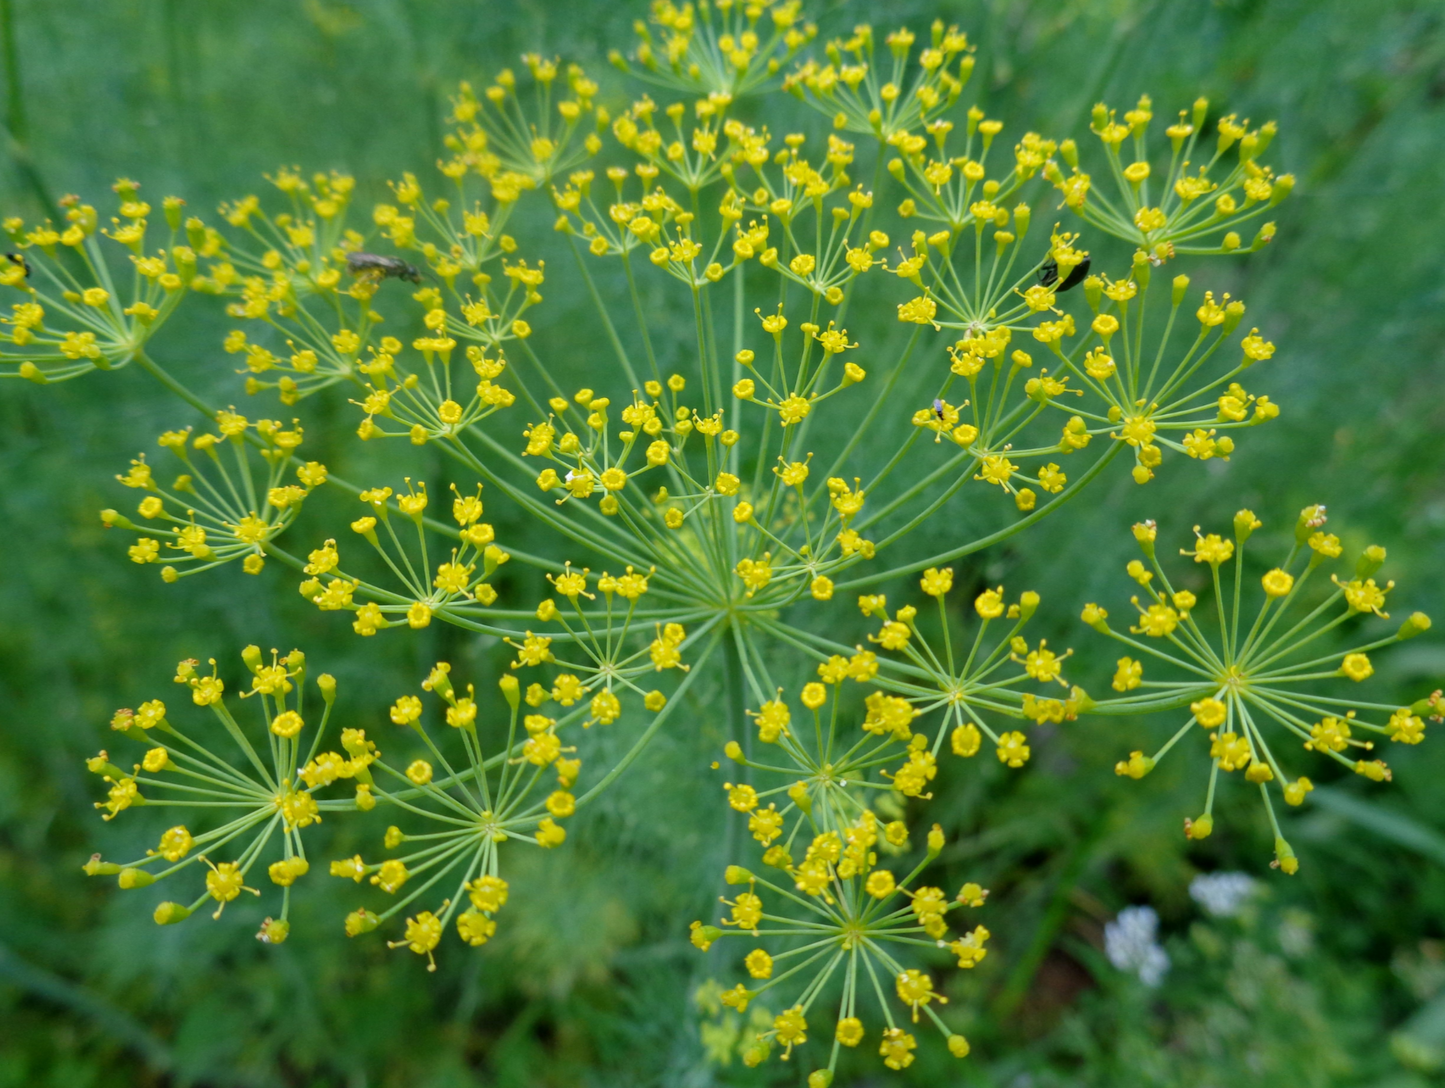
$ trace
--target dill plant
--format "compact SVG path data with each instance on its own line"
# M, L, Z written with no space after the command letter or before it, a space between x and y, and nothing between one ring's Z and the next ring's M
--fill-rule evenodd
M1262 604L1241 632L1244 544L1262 523L1248 510L1185 553L1211 574L1215 612L1169 582L1150 522L1133 527L1150 565L1130 563L1138 625L1121 631L1097 603L1083 607L1083 624L1128 645L1105 699L1064 675L1068 656L1026 636L1040 597L999 586L950 611L956 561L1042 524L1066 502L1114 469L1146 486L1165 465L1222 458L1280 409L1258 386L1275 347L1244 320L1245 303L1191 285L1191 264L1257 252L1275 236L1269 214L1295 184L1264 161L1275 130L1188 103L1157 139L1149 98L1122 113L1097 105L1086 135L1019 133L963 101L974 53L956 27L854 33L822 45L797 0L656 1L612 88L539 53L454 96L437 177L403 174L385 201L359 209L354 178L284 167L208 221L167 196L157 217L135 181L118 181L113 216L67 196L59 222L2 222L15 248L0 265L11 306L0 341L0 373L43 385L135 364L177 395L188 417L158 440L182 472L137 456L117 484L140 494L133 513L102 510L103 524L135 535L127 556L170 582L238 561L243 573L290 567L303 597L364 637L398 638L436 622L504 642L513 658L496 692L479 692L442 661L388 712L429 754L402 766L385 759L388 737L330 723L345 694L301 654L242 650L249 688L228 693L218 666L182 661L174 679L211 727L192 725L158 699L116 713L111 729L146 748L136 764L102 750L87 766L107 783L106 820L136 807L174 807L184 819L134 860L89 862L122 886L190 889L154 908L162 926L272 885L280 902L257 936L286 941L292 893L312 870L302 832L324 819L384 806L396 816L376 856L330 859L326 869L370 895L343 923L353 938L383 928L433 967L446 932L484 946L508 903L507 853L565 847L566 820L624 775L660 730L681 727L692 687L733 734L717 816L745 827L760 853L725 870L724 916L690 924L698 948L744 939L747 980L712 996L740 1013L765 994L778 1004L739 1045L749 1065L805 1049L813 1088L831 1083L841 1049L873 1044L891 1069L912 1063L920 1023L965 1057L932 973L942 949L968 970L987 955L986 890L970 882L954 895L923 881L944 840L936 824L913 843L941 759L993 756L1021 771L1037 724L1171 709L1189 717L1161 751L1120 761L1118 774L1137 779L1202 726L1211 767L1205 812L1184 822L1190 839L1209 835L1221 771L1302 804L1311 784L1285 775L1264 725L1379 782L1390 774L1362 734L1413 745L1445 707L1438 692L1412 704L1356 698L1375 651L1429 629L1421 613L1342 656L1309 648L1338 626L1385 613L1377 546L1322 600L1304 588L1317 567L1343 552L1319 505L1302 512L1289 556L1261 580ZM451 466L449 497L403 475L349 482L301 453L309 397L350 407L357 442L436 447ZM207 403L185 387L150 345L182 302L216 313L218 357L236 361L250 412ZM575 279L595 306L586 387L563 388L541 288L558 274ZM964 509L988 529L923 555L914 531ZM300 515L320 486L355 497L350 525L315 525ZM529 519L539 551L497 537L483 497ZM536 569L549 588L540 598L508 599L496 582L508 562ZM554 226L563 269L517 243L527 218ZM849 336L882 313L905 329L896 352ZM651 301L664 292L688 315L689 337L676 345ZM852 646L834 637L853 601L875 630ZM591 729L625 731L623 754L599 760ZM1108 269L1087 248L1113 238L1133 254ZM1299 868L1271 806L1278 868ZM903 579L919 591L891 604L880 590ZM790 694L791 661L817 673Z

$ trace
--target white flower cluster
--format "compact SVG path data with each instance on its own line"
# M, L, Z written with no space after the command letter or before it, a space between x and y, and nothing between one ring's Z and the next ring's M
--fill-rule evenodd
M1124 908L1113 922L1105 925L1105 948L1108 959L1119 970L1136 975L1147 986L1152 988L1159 985L1170 966L1169 956L1157 941L1158 915L1153 908L1146 906Z
M1259 885L1256 880L1242 872L1221 872L1199 875L1189 885L1189 895L1210 916L1218 918L1233 917L1240 913L1247 901L1257 893Z

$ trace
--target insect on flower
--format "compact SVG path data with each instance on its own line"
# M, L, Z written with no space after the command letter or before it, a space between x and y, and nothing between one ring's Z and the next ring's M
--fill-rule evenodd
M1075 266L1064 276L1063 280L1059 283L1059 271L1057 262L1051 257L1039 265L1038 280L1042 287L1052 287L1057 283L1056 292L1066 292L1084 281L1090 271L1090 259L1086 256L1081 263Z
M416 284L421 284L421 273L416 267L400 258L362 252L352 252L347 255L347 269L353 276L370 278L377 281L389 278L396 278Z

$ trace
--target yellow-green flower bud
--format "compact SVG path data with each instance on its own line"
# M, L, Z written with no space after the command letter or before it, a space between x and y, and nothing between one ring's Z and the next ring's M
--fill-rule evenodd
M1431 620L1427 614L1418 611L1411 614L1402 624L1397 634L1397 638L1402 641L1415 637L1431 628Z
M157 925L167 925L176 924L186 919L192 913L190 909L178 903L167 901L158 905L153 914L153 918Z
M520 685L516 677L512 675L505 675L499 681L499 687L510 708L514 711L518 710L520 698Z
M1363 578L1372 575L1380 569L1386 558L1386 549L1378 545L1370 545L1364 551L1357 562L1356 567L1357 577Z
M262 653L259 646L253 644L245 647L241 653L243 661L253 673L258 673L263 664Z

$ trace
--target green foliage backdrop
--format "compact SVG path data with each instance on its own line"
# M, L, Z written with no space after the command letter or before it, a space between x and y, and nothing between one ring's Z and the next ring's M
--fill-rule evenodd
M382 722L385 705L441 656L489 683L497 655L449 630L365 643L300 601L289 572L270 570L243 586L220 574L162 587L104 537L95 511L114 502L110 481L143 436L178 423L177 405L135 368L45 390L11 382L0 397L0 1077L0 1084L680 1085L798 1083L786 1065L751 1071L707 1062L699 1029L715 1020L691 996L716 965L693 951L677 921L707 909L724 858L715 815L688 804L692 783L729 734L696 706L630 772L632 783L576 818L567 855L521 861L513 895L528 904L483 955L452 955L429 977L412 957L346 943L336 921L349 904L325 882L292 922L309 937L271 950L249 942L257 920L239 906L218 923L162 931L79 867L113 832L90 815L95 783L83 770L114 708L150 698L178 658L229 654L245 643L302 647L359 699L356 714ZM1134 545L1125 527L1143 517L1221 525L1243 504L1279 527L1304 504L1324 501L1354 547L1378 538L1413 605L1445 617L1445 398L1445 201L1445 15L1437 3L1339 0L1027 0L847 2L810 5L824 38L865 19L920 28L939 15L981 47L971 92L1013 132L1077 130L1095 101L1128 102L1147 90L1165 112L1203 92L1232 112L1281 124L1272 157L1300 179L1273 246L1249 262L1211 269L1208 286L1244 297L1278 348L1267 390L1285 414L1228 464L1191 465L1141 489L1120 474L1033 535L969 561L966 580L1035 587L1063 618L1085 600L1112 596ZM1203 848L1184 853L1174 796L1199 790L1198 768L1167 766L1139 784L1112 775L1113 761L1157 727L1139 720L1068 723L1041 744L1027 775L942 773L930 815L948 830L947 879L986 876L1002 909L997 951L954 996L978 1011L969 1063L924 1053L898 1083L997 1085L1352 1085L1401 1088L1440 1083L1445 1061L1445 756L1437 741L1395 755L1392 791L1325 781L1290 833L1306 864L1293 882L1261 872L1270 841L1263 818L1236 813ZM175 191L204 214L282 163L348 170L379 198L383 180L437 159L448 90L537 49L583 63L614 99L605 50L628 39L641 5L573 0L215 0L2 0L7 84L0 206L33 218L61 192L99 198L118 175L140 177L151 197ZM1133 901L1157 907L1175 966L1160 991L1146 991L1110 967L1099 951L1102 922ZM192 387L223 404L237 385L210 325L184 315L162 334ZM1269 888L1256 910L1235 921L1204 920L1184 890L1198 866L1256 872ZM1434 686L1445 673L1439 640L1419 639L1387 660L1392 683ZM1042 633L1079 651L1077 675L1102 688L1113 663L1073 625ZM556 282L537 318L564 330L586 302ZM338 472L364 479L367 451L350 442L319 452ZM329 857L350 853L379 826L333 835ZM575 319L576 377L599 363ZM922 531L942 548L958 529L940 517ZM497 528L525 548L523 523Z

